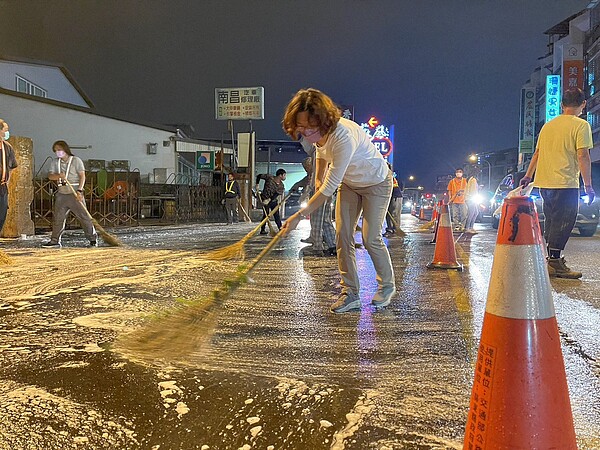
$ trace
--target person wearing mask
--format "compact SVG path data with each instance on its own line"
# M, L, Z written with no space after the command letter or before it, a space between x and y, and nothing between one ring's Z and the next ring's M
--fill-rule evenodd
M226 211L226 215L227 225L230 225L239 221L238 214L238 200L240 197L240 190L239 183L235 179L234 173L229 173L227 176L227 180L225 183L224 204Z
M453 225L454 231L460 232L464 231L467 217L467 206L465 203L465 193L467 186L467 182L463 176L464 172L462 168L457 168L455 172L455 178L451 179L447 187L449 198L450 212L451 220Z
M290 217L283 227L286 235L297 227L298 223L326 202L337 189L336 210L336 243L338 266L341 277L342 292L339 298L329 309L334 313L341 313L361 308L360 285L356 261L354 235L359 217L363 216L361 231L364 245L374 264L378 288L370 303L377 308L389 305L396 291L394 274L389 253L383 241L381 232L392 190L392 173L382 156L366 133L358 124L341 117L340 110L326 94L313 88L298 91L286 107L282 123L286 133L295 140L303 138L316 146L316 173L329 165L324 181L311 198L306 206Z
M593 145L590 123L580 117L586 105L585 95L579 88L565 90L561 104L563 112L551 121L545 123L539 134L536 148L525 175L520 181L522 188L530 184L535 172L534 186L540 188L540 194L543 200L543 210L545 217L544 235L547 245L547 263L549 275L553 277L576 279L581 278L582 273L569 268L562 253L565 248L576 220L578 212L580 189L580 174L583 181L585 191L589 198L589 204L595 200L595 192L592 185L590 149Z
M260 192L258 200L262 203L263 209L263 221L270 212L278 206L279 202L283 196L285 191L285 187L283 182L286 178L286 171L281 168L276 171L275 177L269 174L259 174L256 178L256 190L258 193L260 180L264 180L264 184L262 192ZM282 228L282 225L279 208L273 215L273 217L279 230ZM267 234L266 223L261 226L260 234L264 235Z
M8 184L11 171L17 167L17 163L13 148L8 142L10 135L8 122L0 118L0 232L1 232L7 217L8 207Z
M465 194L465 198L468 210L465 228L465 233L470 234L477 234L477 232L474 228L475 221L479 213L479 186L477 178L480 171L477 166L472 166L470 170L470 175L467 180L467 184Z
M61 238L65 228L66 217L70 211L76 216L84 232L85 236L89 241L89 247L97 247L97 234L91 219L86 209L83 192L86 179L84 165L81 159L73 155L69 146L65 141L59 140L54 143L52 148L57 158L52 160L48 178L58 183L58 188L54 196L53 221L51 240L41 246L47 248L61 248Z

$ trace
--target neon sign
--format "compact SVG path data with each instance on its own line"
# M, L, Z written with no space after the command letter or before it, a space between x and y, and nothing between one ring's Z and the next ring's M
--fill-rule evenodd
M393 165L393 149L394 129L394 125L388 126L381 124L375 116L371 116L366 123L361 123L361 126L366 132L375 146L386 160Z
M559 115L560 115L561 93L560 87L561 83L561 79L560 75L548 75L546 81L546 122L548 122Z

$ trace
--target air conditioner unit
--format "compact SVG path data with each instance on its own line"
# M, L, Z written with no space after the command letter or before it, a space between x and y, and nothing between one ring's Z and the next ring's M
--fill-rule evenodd
M150 154L157 154L157 148L158 144L156 143L148 143L147 146L147 153Z

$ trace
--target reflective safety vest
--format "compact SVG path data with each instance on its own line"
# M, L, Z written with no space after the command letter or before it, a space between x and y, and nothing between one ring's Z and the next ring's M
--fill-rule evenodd
M230 182L226 182L225 185L225 192L227 193L231 193L237 195L235 191L233 190L233 186L235 182L236 181L232 181Z

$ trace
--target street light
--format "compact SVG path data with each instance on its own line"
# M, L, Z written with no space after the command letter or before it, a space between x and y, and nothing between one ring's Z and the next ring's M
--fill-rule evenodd
M409 181L414 181L415 179L416 178L412 175L411 174L408 178Z
M490 162L485 159L484 158L483 162L487 163L488 167L488 191L491 191L491 166ZM478 162L476 163L481 164L481 157L476 154L472 154L469 156L469 160L473 162Z

